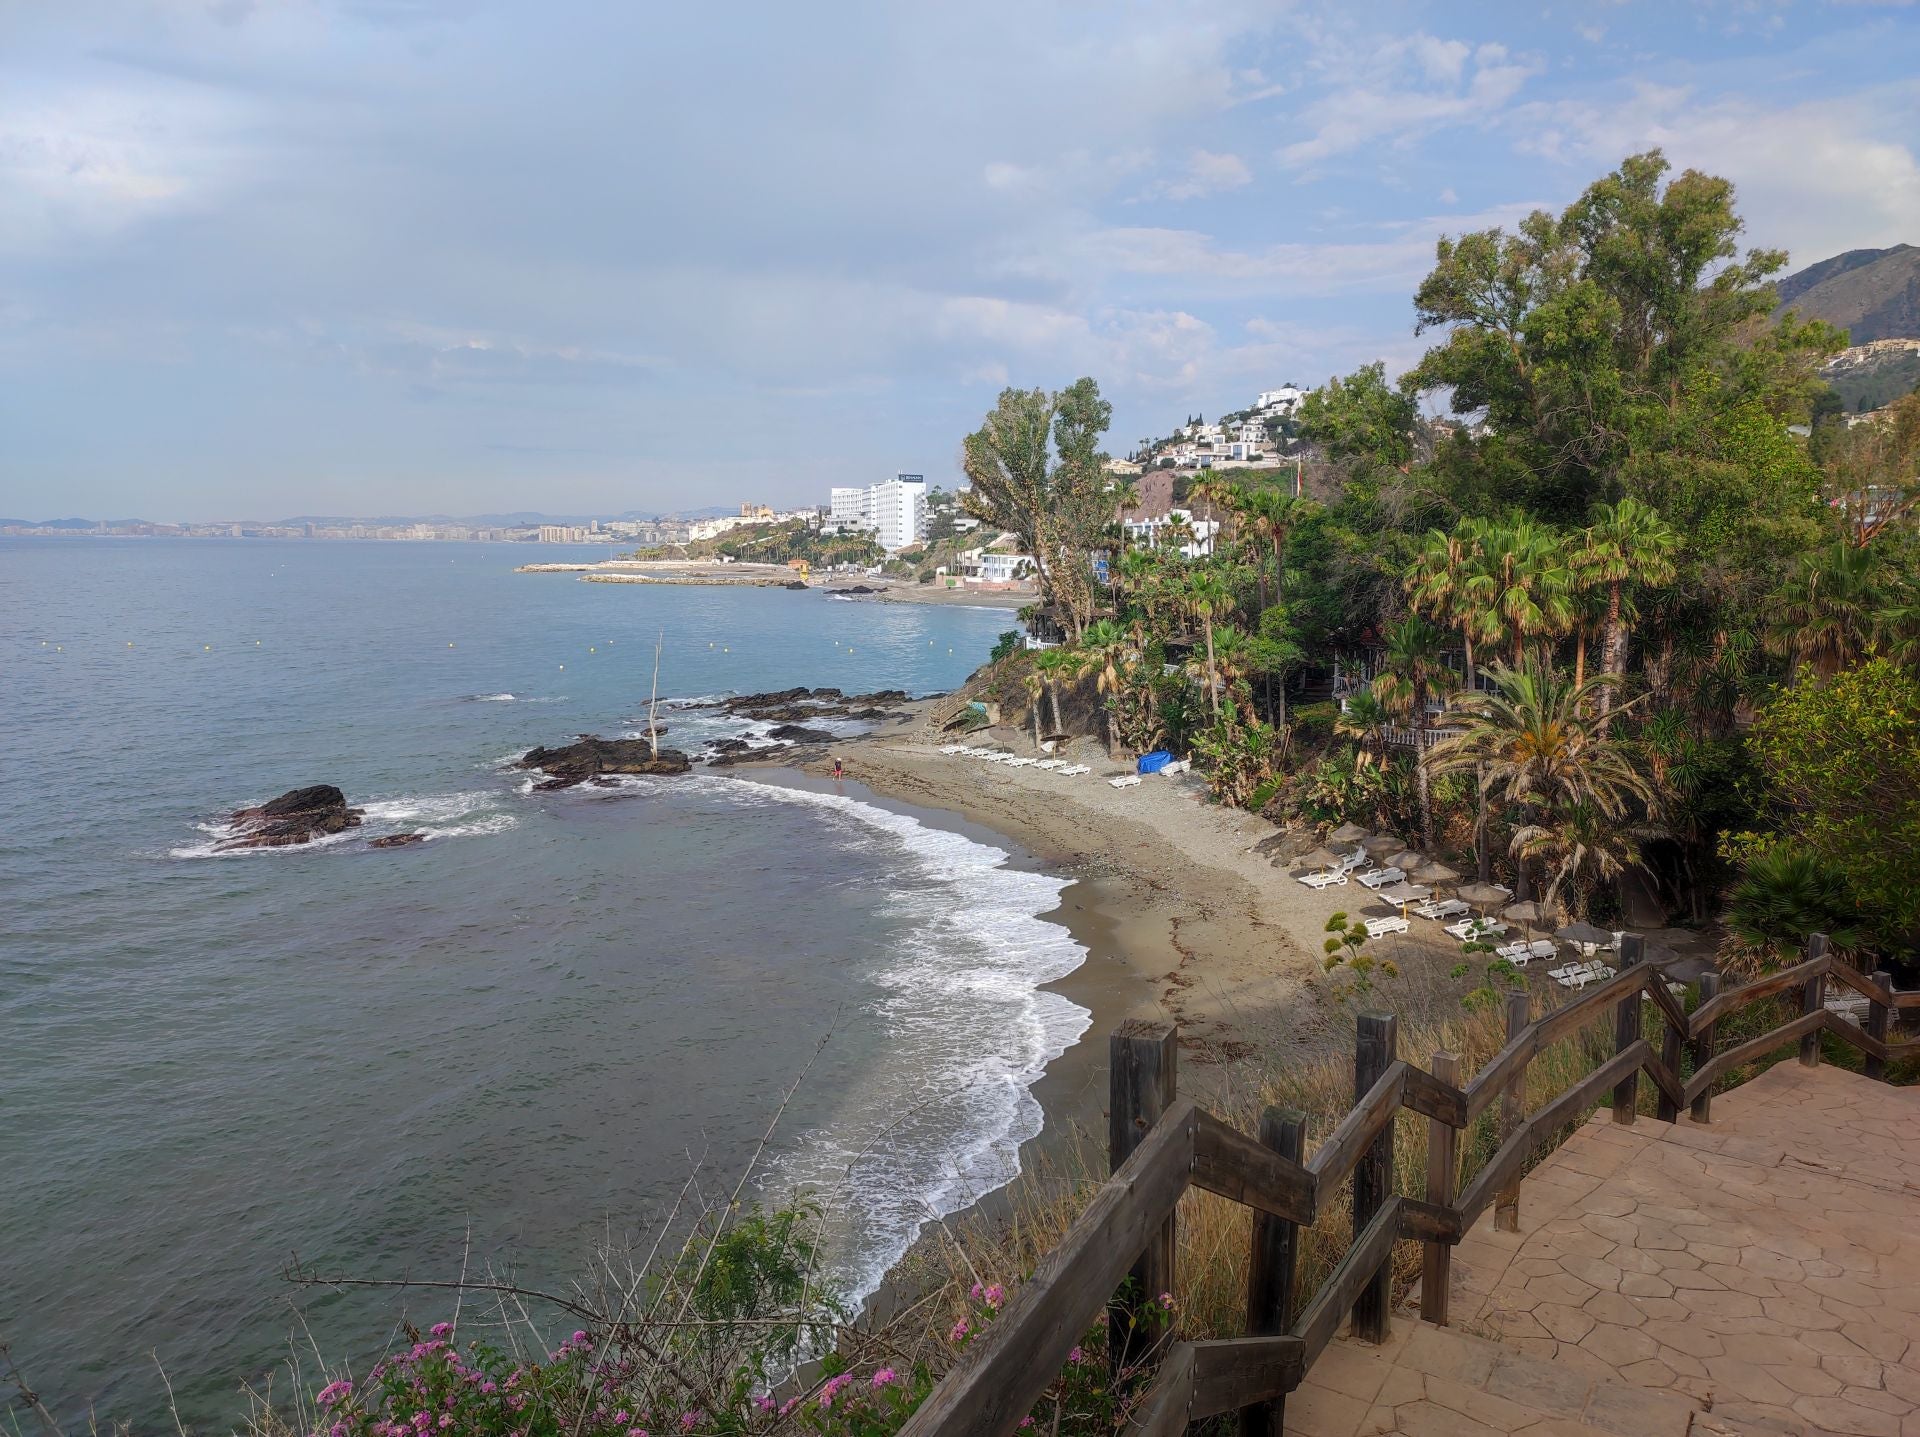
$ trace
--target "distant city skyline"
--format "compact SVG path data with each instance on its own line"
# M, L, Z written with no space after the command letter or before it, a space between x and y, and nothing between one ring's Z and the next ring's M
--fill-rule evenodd
M1920 7L1898 3L1705 3L1681 6L1248 4L779 7L500 6L464 0L103 0L0 10L0 514L211 519L298 514L674 511L752 499L785 508L906 470L951 487L961 442L1005 384L1057 388L1090 373L1115 405L1110 453L1291 380L1310 385L1378 358L1397 372L1421 352L1409 299L1441 234L1513 222L1534 206L1558 208L1629 153L1649 147L1736 181L1750 245L1787 248L1796 267L1849 248L1920 241Z

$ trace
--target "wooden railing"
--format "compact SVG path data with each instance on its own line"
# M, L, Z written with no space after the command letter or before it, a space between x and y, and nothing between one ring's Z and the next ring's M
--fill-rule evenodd
M1128 1430L1171 1437L1194 1421L1238 1411L1244 1437L1280 1437L1285 1402L1350 1314L1354 1337L1378 1343L1388 1330L1392 1248L1402 1238L1422 1242L1421 1318L1446 1324L1451 1249L1491 1203L1496 1227L1517 1231L1520 1178L1542 1146L1590 1107L1609 1101L1616 1124L1634 1123L1641 1075L1653 1082L1659 1119L1710 1121L1711 1089L1730 1071L1797 1040L1801 1064L1817 1065L1822 1031L1863 1051L1868 1077L1882 1077L1888 1060L1920 1051L1920 1038L1897 1043L1886 1036L1893 1012L1920 1008L1920 991L1895 993L1885 973L1866 976L1831 955L1825 937L1814 934L1803 963L1724 992L1715 974L1700 980L1700 1004L1689 1016L1648 963L1638 935L1622 938L1619 973L1536 1019L1526 993L1509 1000L1506 1046L1461 1087L1456 1055L1435 1053L1430 1071L1399 1058L1395 1017L1371 1012L1357 1018L1355 1106L1306 1158L1304 1114L1272 1108L1263 1115L1257 1141L1176 1096L1176 1032L1167 1025L1126 1023L1112 1036L1111 1176L1053 1251L903 1428L901 1437L1004 1437L1019 1427L1100 1312L1114 1306L1109 1356L1117 1372L1139 1362L1151 1322L1135 1320L1143 1307L1174 1288L1174 1210L1190 1186L1254 1208L1246 1337L1177 1343L1165 1354ZM1527 1066L1542 1050L1611 1013L1614 1056L1530 1114L1523 1109ZM1316 1294L1295 1308L1298 1236L1337 1201L1349 1178L1353 1241ZM1429 1122L1427 1167L1420 1197L1392 1192L1394 1120L1406 1108ZM1759 999L1798 991L1800 1016L1723 1052L1714 1043L1722 1019ZM1458 1134L1498 1102L1499 1147L1463 1191L1455 1193ZM1870 1000L1864 1028L1826 1009L1824 991L1830 978ZM1651 1000L1662 1022L1660 1052L1643 1036L1642 999ZM1682 1081L1683 1053L1691 1056L1692 1075Z

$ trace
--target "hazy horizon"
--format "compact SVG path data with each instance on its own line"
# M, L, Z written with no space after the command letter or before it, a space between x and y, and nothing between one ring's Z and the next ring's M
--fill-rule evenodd
M675 511L753 499L786 506L905 469L952 483L959 442L1006 384L1056 387L1091 373L1116 406L1111 451L1289 380L1312 384L1376 358L1401 369L1420 352L1409 298L1437 237L1560 206L1625 155L1658 143L1673 161L1733 178L1752 245L1788 248L1797 267L1848 249L1920 241L1920 8L1904 3L1637 7L1246 4L709 10L575 4L536 11L475 0L107 0L0 14L0 510L17 517L269 518L299 514Z

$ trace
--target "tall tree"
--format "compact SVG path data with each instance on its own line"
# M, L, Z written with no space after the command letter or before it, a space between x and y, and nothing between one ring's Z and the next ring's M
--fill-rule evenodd
M1867 650L1881 621L1883 592L1877 552L1839 540L1803 556L1797 568L1774 596L1765 635L1770 649L1788 659L1793 675L1806 667L1824 681L1858 660Z
M1409 616L1384 633L1386 673L1372 687L1387 707L1407 713L1416 739L1416 769L1424 845L1431 849L1434 834L1429 768L1418 760L1425 754L1430 726L1429 701L1434 694L1450 689L1456 677L1445 661L1445 636L1436 626L1417 616Z
M1092 379L1085 377L1061 392L1005 389L981 426L963 442L963 466L972 486L960 498L968 514L1016 534L1035 559L1045 599L1064 607L1071 632L1077 638L1093 614L1094 592L1090 553L1111 517L1112 505L1099 442L1111 420L1111 408Z
M1576 580L1605 589L1606 601L1602 668L1616 683L1601 686L1596 695L1604 731L1607 726L1615 690L1625 678L1632 590L1641 585L1663 585L1673 581L1679 539L1651 507L1629 496L1611 504L1596 505L1591 525L1584 531L1572 556Z
M1198 568L1188 577L1183 592L1186 608L1202 622L1205 639L1207 687L1211 711L1217 719L1220 710L1218 677L1214 648L1214 624L1216 619L1225 615L1234 604L1234 589L1226 576L1215 567Z

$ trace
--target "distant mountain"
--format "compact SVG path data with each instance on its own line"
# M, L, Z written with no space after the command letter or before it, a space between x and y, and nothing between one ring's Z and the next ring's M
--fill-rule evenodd
M1902 244L1886 249L1856 249L1817 263L1778 282L1782 309L1791 309L1804 319L1820 319L1848 331L1852 345L1861 346L1875 340L1920 337L1920 246Z

